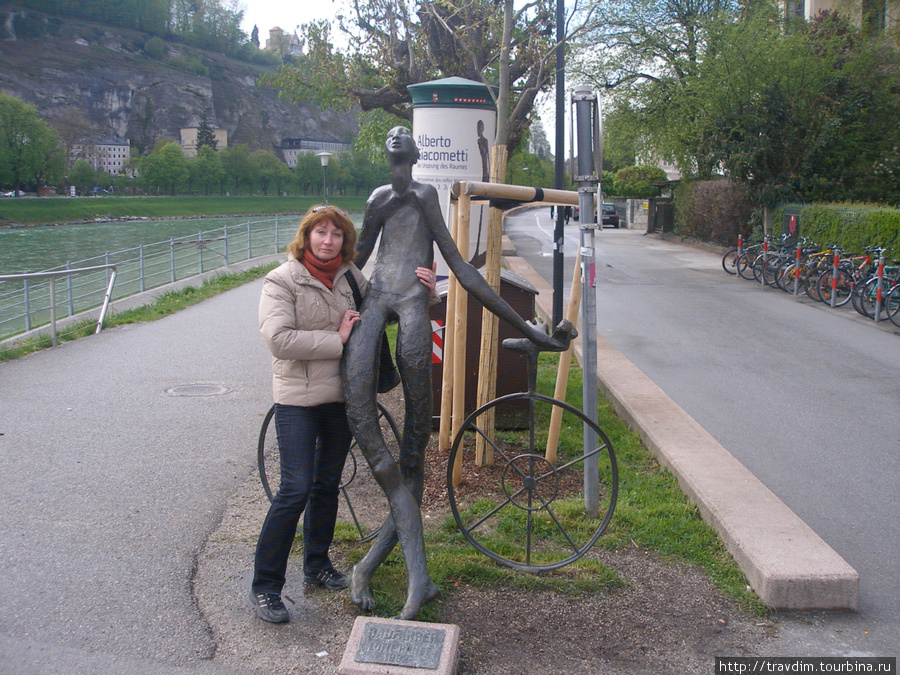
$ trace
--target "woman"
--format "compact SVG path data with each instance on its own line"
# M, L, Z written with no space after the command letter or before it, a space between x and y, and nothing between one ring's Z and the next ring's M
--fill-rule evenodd
M347 588L345 577L333 567L328 555L336 521L341 474L351 441L343 400L340 366L343 347L360 316L346 274L352 274L361 290L366 288L366 280L353 263L357 232L346 212L331 206L315 206L306 213L288 250L289 259L265 277L259 308L260 331L273 357L274 420L281 459L281 484L267 514L258 540L250 599L261 619L275 623L285 622L290 618L281 598L288 558L300 516L304 514L303 541L304 582L333 590ZM415 270L422 283L434 291L434 272L425 267Z

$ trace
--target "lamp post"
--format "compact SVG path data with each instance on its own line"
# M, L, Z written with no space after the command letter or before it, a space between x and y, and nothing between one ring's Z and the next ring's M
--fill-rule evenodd
M316 156L320 159L323 170L323 192L324 204L327 205L327 169L329 161L333 154L327 151L323 151L316 154Z

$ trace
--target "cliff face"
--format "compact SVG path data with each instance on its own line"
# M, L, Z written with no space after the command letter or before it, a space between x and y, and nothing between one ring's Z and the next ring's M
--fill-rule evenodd
M264 69L222 56L167 43L165 54L151 60L144 49L150 35L64 20L51 21L8 6L0 6L0 91L35 105L43 118L71 143L85 138L126 137L139 149L149 148L162 137L180 141L180 129L206 113L211 124L228 131L228 145L247 144L252 151L280 145L282 138L303 137L352 143L358 130L355 114L320 110L312 102L296 105L279 99L276 90L255 84ZM35 35L34 24L45 26L43 34ZM27 22L29 31L15 30Z

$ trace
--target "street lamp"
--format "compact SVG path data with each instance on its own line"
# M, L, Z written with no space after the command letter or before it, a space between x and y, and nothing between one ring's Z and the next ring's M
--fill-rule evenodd
M327 205L327 169L329 161L333 154L327 151L323 151L316 154L316 156L320 159L323 170L323 190L324 204Z

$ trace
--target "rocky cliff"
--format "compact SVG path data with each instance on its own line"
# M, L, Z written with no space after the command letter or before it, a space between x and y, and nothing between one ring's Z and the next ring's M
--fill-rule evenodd
M164 44L163 54L154 49L154 60L147 55L147 34L72 21L53 19L0 4L0 91L35 105L44 119L59 130L64 139L72 143L86 138L129 137L134 148L147 149L162 137L180 141L180 129L206 113L212 125L228 130L228 145L247 144L251 150L272 149L284 138L299 137L351 142L357 133L356 114L322 111L312 103L296 105L279 98L276 90L256 84L263 68L170 42Z

